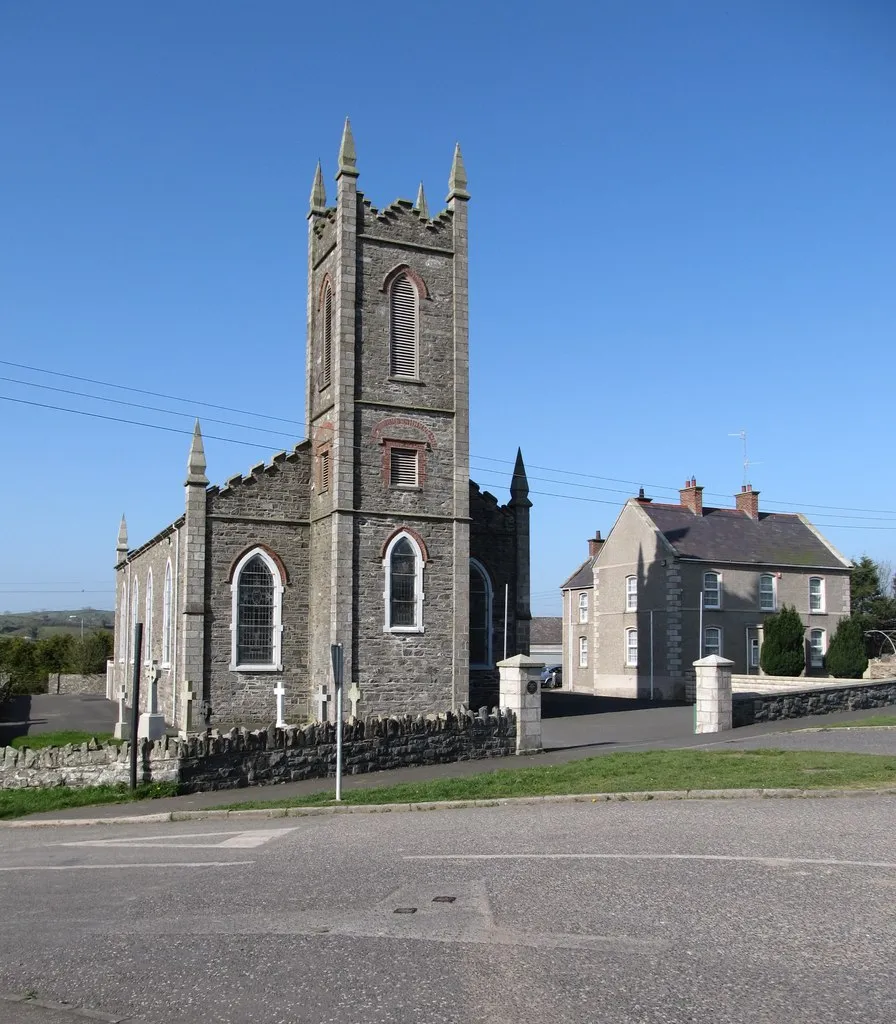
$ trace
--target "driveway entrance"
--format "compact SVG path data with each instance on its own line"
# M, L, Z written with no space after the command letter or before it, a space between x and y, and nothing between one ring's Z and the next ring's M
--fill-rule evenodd
M694 707L690 704L595 696L564 691L546 691L542 690L542 738L545 749L558 749L593 746L602 748L643 744L692 739L694 734Z

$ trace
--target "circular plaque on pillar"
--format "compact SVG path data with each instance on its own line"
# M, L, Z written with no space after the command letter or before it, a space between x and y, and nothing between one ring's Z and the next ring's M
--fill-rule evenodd
M538 686L536 681L530 679L527 684L527 691L530 695L536 693Z

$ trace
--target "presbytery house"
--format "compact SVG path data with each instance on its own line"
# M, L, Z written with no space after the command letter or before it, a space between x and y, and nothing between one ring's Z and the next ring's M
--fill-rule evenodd
M305 400L308 439L218 486L210 486L198 423L188 458L184 515L132 550L122 520L116 559L116 646L107 684L109 697L130 686L134 657L134 625L143 622L145 673L156 679L158 710L173 727L273 724L280 694L286 722L333 717L330 644L343 644L346 711L358 714L442 712L463 703L497 703L496 659L502 655L505 631L510 655L529 651L529 490L521 455L517 456L506 506L469 480L468 185L459 147L451 168L446 209L431 217L421 185L416 202L400 199L379 211L357 189L358 168L350 127L347 121L338 157L336 203L328 206L319 165L310 199ZM505 586L510 597L505 621Z
M565 687L601 695L665 699L692 697L695 660L715 653L733 661L733 673L759 675L764 619L785 604L796 607L805 625L806 675L824 675L824 654L838 622L850 614L850 561L840 554L803 515L759 511L759 493L746 484L735 498L736 508L704 508L702 488L689 478L677 504L660 503L642 495L627 501L608 537L589 539L588 559L563 583L563 675Z

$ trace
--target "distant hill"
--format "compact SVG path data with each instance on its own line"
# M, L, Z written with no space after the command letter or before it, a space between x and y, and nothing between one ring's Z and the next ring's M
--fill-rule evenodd
M62 633L80 637L82 617L84 632L100 630L113 631L114 625L114 611L84 608L68 610L40 611L0 614L0 636L25 636L37 639Z

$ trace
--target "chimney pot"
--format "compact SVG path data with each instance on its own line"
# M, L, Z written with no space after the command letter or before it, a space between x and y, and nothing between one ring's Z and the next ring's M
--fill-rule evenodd
M759 501L758 503L759 491L752 490L752 485L748 484L742 486L741 492L735 495L736 506L739 511L743 512L752 519L758 520L759 516Z
M702 516L703 511L702 486L697 486L696 481L696 475L687 479L685 488L680 490L680 504L691 511L695 515Z

